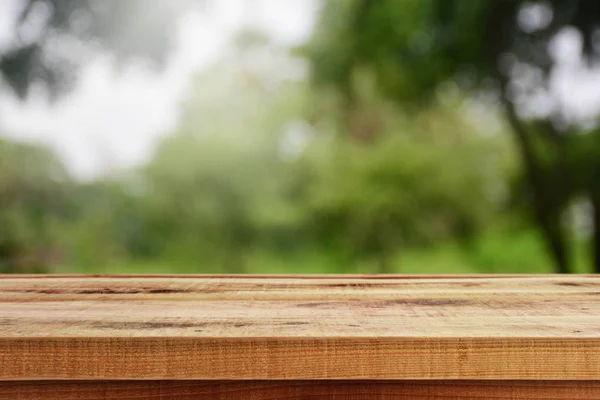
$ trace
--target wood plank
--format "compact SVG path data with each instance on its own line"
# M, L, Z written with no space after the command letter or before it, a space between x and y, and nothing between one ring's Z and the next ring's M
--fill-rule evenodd
M162 276L130 277L0 276L0 379L398 379L600 379L600 276L454 276L450 277L310 276Z
M182 400L272 400L276 399L303 400L313 399L328 400L388 400L397 399L428 400L489 399L502 400L532 400L536 399L595 400L600 398L600 382L580 381L253 381L71 381L41 381L35 382L21 381L19 382L0 382L0 398L7 400L127 400L138 399Z

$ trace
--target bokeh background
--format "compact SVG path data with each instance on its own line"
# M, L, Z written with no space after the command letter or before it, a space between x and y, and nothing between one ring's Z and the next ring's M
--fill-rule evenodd
M441 0L1 0L0 5L0 273L565 273L600 272L600 4L597 0L516 1Z

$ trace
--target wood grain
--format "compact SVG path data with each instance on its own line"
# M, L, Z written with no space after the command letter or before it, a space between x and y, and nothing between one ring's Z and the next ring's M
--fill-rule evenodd
M437 399L441 400L476 399L515 400L552 399L578 400L582 399L593 400L600 398L600 383L585 381L391 381L219 381L212 382L194 381L43 381L32 382L23 381L19 382L0 382L0 398L5 400L115 400L149 399L172 400L273 400L277 399L306 400L310 399L331 400L376 400L409 399L416 400Z
M0 276L0 380L71 379L433 379L600 380L600 276L417 276L211 276L75 276Z

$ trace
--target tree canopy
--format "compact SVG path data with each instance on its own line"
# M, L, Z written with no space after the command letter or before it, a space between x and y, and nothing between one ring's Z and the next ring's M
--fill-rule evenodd
M70 180L66 170L57 157L49 150L41 146L14 142L0 139L0 272L13 272L44 271L47 265L56 262L59 255L57 251L58 238L54 237L56 221L68 215L70 201L68 197Z
M55 155L42 145L0 140L0 272L46 271L58 264L89 272L122 263L149 265L164 263L171 272L549 272L548 263L531 230L536 226L559 272L574 272L575 246L581 245L571 220L573 210L591 204L595 233L590 241L597 254L596 270L600 271L600 130L595 119L583 121L571 118L551 85L562 59L555 42L566 35L580 41L579 68L592 68L597 61L599 8L596 1L357 0L323 1L312 38L292 55L263 32L248 25L231 42L222 59L194 77L175 128L165 134L146 164L90 182L75 182ZM0 79L23 98L34 84L42 83L54 97L65 93L76 81L78 71L92 55L109 54L118 64L140 58L158 67L167 58L179 14L203 2L190 0L145 2L132 1L13 0L14 37L0 51ZM308 59L309 80L297 73ZM523 208L531 214L531 222L522 218Z
M552 74L559 61L553 41L568 30L574 30L581 40L580 56L584 65L595 65L600 53L600 3L594 0L519 1L417 0L380 1L374 0L349 0L343 2L329 1L325 3L313 39L303 50L311 60L313 81L316 85L336 88L352 103L355 95L357 71L367 68L375 73L378 89L385 95L407 108L421 107L435 101L441 85L447 82L455 82L462 91L493 106L500 105L520 151L534 216L560 272L568 272L571 264L567 228L564 223L564 212L575 199L587 197L595 209L595 215L600 215L600 182L596 173L598 153L577 151L583 140L589 149L596 148L598 134L583 128L581 122L568 119L561 101L551 89ZM600 228L597 223L595 242L597 271L600 271ZM539 108L542 103L551 105ZM576 133L584 133L585 139Z
M13 36L9 46L0 49L0 76L19 96L24 97L33 83L42 83L54 97L72 86L75 82L79 68L94 52L107 52L120 62L134 58L143 58L157 67L163 62L171 46L178 18L184 10L200 2L192 0L158 0L151 3L141 0L102 0L18 0L13 2L14 9L5 5L7 15L12 11Z

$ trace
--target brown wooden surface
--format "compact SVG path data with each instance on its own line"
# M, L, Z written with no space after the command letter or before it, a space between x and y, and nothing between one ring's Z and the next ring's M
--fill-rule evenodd
M0 379L451 379L503 379L600 380L600 276L497 276L491 277L331 276L275 277L145 276L80 277L0 276Z
M270 381L242 382L161 381L111 381L107 382L89 381L78 382L60 381L38 381L36 382L0 382L0 399L7 400L130 400L136 399L183 400L318 400L381 400L404 399L422 400L431 399L479 399L512 400L555 399L576 400L581 399L596 400L600 398L600 382L572 381L557 382L553 381L356 381Z

